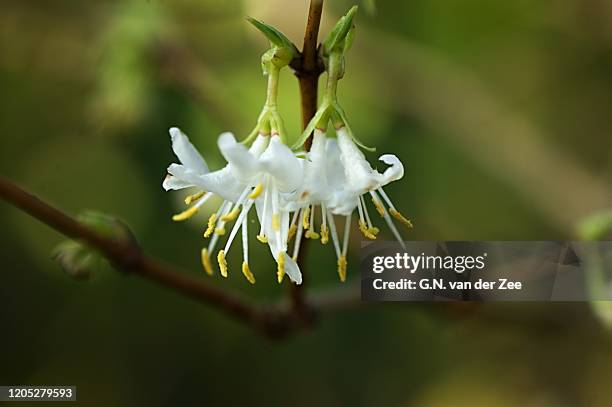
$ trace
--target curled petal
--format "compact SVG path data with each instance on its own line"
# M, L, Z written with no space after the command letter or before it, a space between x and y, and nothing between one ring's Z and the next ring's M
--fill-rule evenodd
M172 164L167 168L167 172L172 178L166 177L162 186L167 190L170 189L181 189L186 187L195 186L199 186L200 177L203 175L206 175L193 170L184 165L178 164ZM182 188L171 188L174 186L182 186Z
M173 175L168 173L165 178L162 184L162 186L166 191L171 190L178 190L186 188L193 186L193 184L191 184L174 176Z
M296 285L300 285L302 282L302 275L298 265L292 258L285 253L281 253L285 257L284 262L284 271L289 277Z
M390 154L386 154L379 157L379 160L386 164L391 166L385 170L383 174L383 186L390 182L398 180L402 178L404 174L404 169L403 165L397 156Z
M172 147L175 154L182 164L191 169L202 174L210 171L205 161L195 148L186 135L181 130L176 127L172 127L169 131L171 137Z
M261 156L259 160L264 170L273 176L280 191L285 192L297 190L302 182L303 170L299 160L289 148L282 142L278 136L273 136L268 147Z

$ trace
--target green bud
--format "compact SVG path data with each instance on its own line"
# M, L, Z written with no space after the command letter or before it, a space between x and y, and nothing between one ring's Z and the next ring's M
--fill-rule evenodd
M357 12L358 6L353 6L345 15L341 17L323 42L323 55L326 56L334 52L344 52L346 40L349 33L353 27L353 19L356 12Z
M95 230L103 236L119 241L135 242L135 238L126 224L118 218L102 213L94 211L82 211L77 217L78 221Z
M262 69L266 75L269 71L269 65L272 64L277 67L281 68L288 65L293 59L299 55L297 48L285 35L275 28L269 25L247 16L247 20L262 33L263 33L270 42L271 48L262 57Z
M95 264L97 256L96 253L88 249L80 243L72 241L65 241L56 247L53 252L53 257L67 274L73 278L80 281L88 280L91 275L91 271Z

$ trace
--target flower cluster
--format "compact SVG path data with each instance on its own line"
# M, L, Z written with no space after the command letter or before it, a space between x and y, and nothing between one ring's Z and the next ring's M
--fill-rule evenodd
M226 225L233 223L223 247L215 253L221 275L227 278L228 270L226 258L237 235L241 233L243 254L242 273L250 283L256 280L249 266L249 214L254 207L259 226L257 240L268 245L277 265L277 279L280 284L286 274L296 284L302 284L302 275L296 261L303 239L319 240L324 245L331 241L337 257L338 274L342 282L346 279L347 253L352 213L358 211L359 229L367 239L376 239L379 229L374 225L366 204L368 198L402 246L402 239L392 218L412 228L410 221L400 214L382 188L390 182L401 179L404 173L403 165L395 155L385 154L378 159L388 167L382 173L373 168L366 159L347 122L345 113L337 102L336 93L337 82L343 76L344 54L350 45L353 27L351 10L334 28L322 48L328 74L326 94L317 112L293 149L287 146L283 121L276 108L276 97L279 71L296 55L295 47L279 32L255 20L250 21L270 39L272 47L262 58L263 70L268 76L268 93L266 102L252 134L240 144L231 133L223 133L218 140L219 150L227 162L226 167L212 171L184 133L177 128L170 128L172 148L180 163L171 164L162 186L167 190L195 188L196 192L185 199L188 209L172 217L174 221L181 221L193 216L204 203L217 194L223 203L209 218L202 234L211 241L201 252L202 265L208 274L213 274L212 261L220 239L227 234ZM335 221L338 216L345 218L341 236ZM313 134L309 151L300 151L304 143ZM327 132L330 121L335 131Z

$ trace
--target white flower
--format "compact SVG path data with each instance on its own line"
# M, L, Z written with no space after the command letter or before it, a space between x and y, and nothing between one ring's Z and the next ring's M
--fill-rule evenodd
M181 164L171 164L168 168L168 175L162 184L166 190L195 187L200 190L186 199L187 204L193 204L189 209L172 217L176 221L184 220L194 215L201 206L214 194L223 198L223 202L217 211L210 216L204 237L211 237L208 247L202 250L201 257L203 265L208 274L213 274L210 256L214 251L220 237L226 234L225 226L227 222L236 221L230 233L224 248L217 256L222 276L227 277L227 267L226 256L238 232L242 229L243 251L242 273L253 284L255 279L248 265L248 213L256 202L261 227L258 239L268 244L278 265L278 277L280 282L285 273L298 285L302 280L300 270L296 263L286 255L289 214L282 210L280 203L281 195L294 193L301 183L302 177L302 168L299 161L277 136L258 135L249 149L238 143L231 133L224 133L219 137L218 146L228 164L221 170L210 172L204 160L182 132L175 128L170 129L173 149Z
M281 195L294 193L301 183L303 174L301 164L288 147L275 135L271 136L267 147L261 155L257 156L236 141L231 134L227 133L219 138L219 147L236 177L247 186L247 192L252 190L251 194L242 196L236 203L236 207L243 204L243 210L230 235L224 249L219 252L218 259L223 272L225 266L225 256L229 250L234 236L241 221L245 219L254 202L255 203L260 226L259 240L268 244L272 253L278 265L278 281L282 281L285 272L295 284L301 284L302 276L297 263L286 254L289 224L289 213L281 207Z

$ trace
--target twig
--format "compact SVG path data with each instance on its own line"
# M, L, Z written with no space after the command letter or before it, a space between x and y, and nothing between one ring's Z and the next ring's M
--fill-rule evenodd
M318 78L323 71L323 65L319 57L317 47L319 30L323 6L323 0L311 0L308 15L301 55L291 63L299 82L302 118L302 128L306 127L316 112L317 106ZM307 250L307 242L303 242L298 258L303 276L303 283L299 286L291 285L291 305L295 313L304 323L311 325L316 317L314 309L306 303L304 292L307 281L307 276L304 265L305 254ZM304 145L306 150L310 150L311 138L309 138Z
M125 241L119 241L102 235L33 195L25 191L8 179L0 176L0 197L6 201L56 230L73 239L82 241L96 249L119 270L146 278L210 306L271 336L283 336L298 325L289 323L292 317L280 309L266 309L188 275L175 267L145 255L136 244Z

